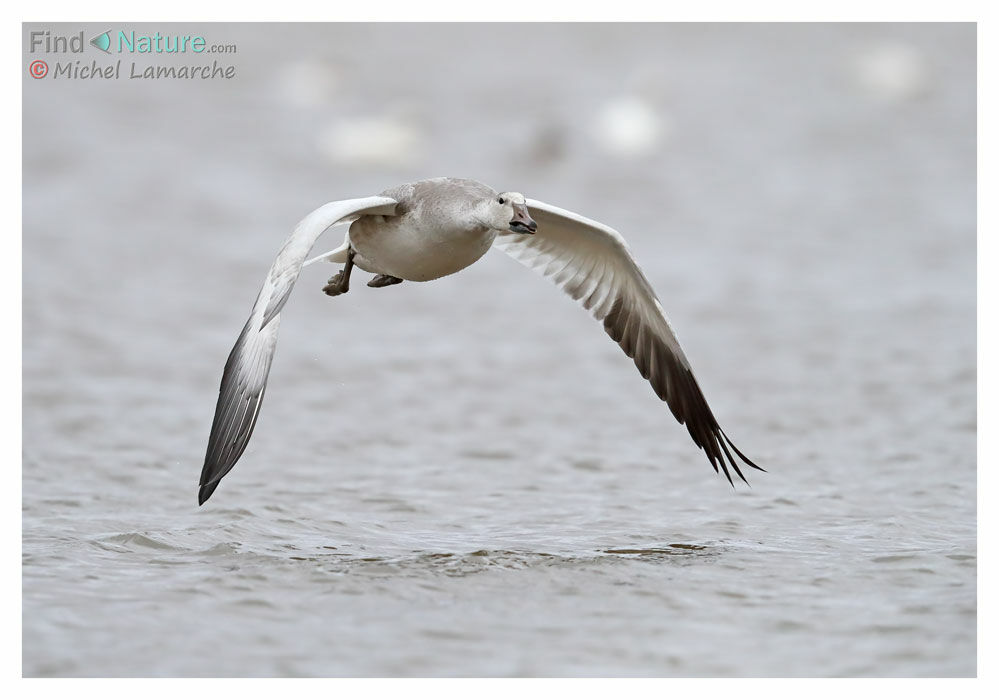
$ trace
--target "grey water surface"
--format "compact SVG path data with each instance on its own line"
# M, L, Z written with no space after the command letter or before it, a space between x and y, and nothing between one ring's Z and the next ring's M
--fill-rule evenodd
M128 25L137 32L201 35L237 53L109 56L91 47L73 60L122 63L120 79L72 79L49 76L23 79L23 673L27 676L539 676L966 676L976 674L976 49L974 25L210 25ZM439 175L470 177L583 213L621 230L663 302L722 427L745 453L767 469L732 488L710 465L602 328L548 283L495 250L458 276L371 290L358 275L349 295L331 299L319 291L335 267L306 269L286 309L266 400L248 450L205 507L197 507L197 486L223 365L274 255L297 220L327 200L368 195L399 183ZM233 79L129 78L130 63L144 66L233 65ZM26 25L23 30L96 36L108 26ZM318 245L339 246L339 230Z

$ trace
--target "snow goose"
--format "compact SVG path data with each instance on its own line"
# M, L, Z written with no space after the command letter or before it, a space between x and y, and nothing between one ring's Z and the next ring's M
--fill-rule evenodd
M500 193L481 183L465 179L438 178L398 186L375 196L331 202L317 209L300 222L282 248L267 275L246 322L226 362L200 482L199 504L203 504L242 455L258 417L277 340L281 311L304 265L324 260L345 265L323 289L331 297L348 292L353 266L375 275L367 285L375 287L436 279L465 269L494 246L548 278L591 313L631 359L713 465L733 483L730 468L745 482L739 462L762 471L728 439L711 411L653 289L631 255L623 238L614 229L569 211L511 192ZM332 225L351 223L342 246L306 262L306 257L320 235Z

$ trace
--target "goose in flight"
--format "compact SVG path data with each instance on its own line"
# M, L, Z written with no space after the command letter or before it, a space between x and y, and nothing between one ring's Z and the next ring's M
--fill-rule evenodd
M466 179L438 178L397 186L375 196L329 202L302 219L280 250L265 279L247 320L226 362L200 482L199 505L206 501L242 455L257 421L278 336L280 314L304 265L324 260L345 265L322 290L333 297L347 292L354 266L375 275L367 286L382 287L408 281L425 282L458 272L477 261L492 247L499 248L526 266L538 271L590 311L630 358L706 456L717 473L720 468L733 486L731 470L745 482L740 463L764 471L740 452L721 429L698 384L654 290L634 260L623 237L612 228L566 210L511 192L499 193L481 183ZM307 255L320 235L334 224L351 224L341 247L306 262Z

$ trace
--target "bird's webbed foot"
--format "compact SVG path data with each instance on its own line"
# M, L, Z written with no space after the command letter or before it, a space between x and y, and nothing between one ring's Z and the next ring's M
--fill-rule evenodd
M323 288L323 292L330 296L335 296L349 292L349 282L351 271L354 265L353 261L355 254L354 250L349 248L347 260L345 268L329 279L327 284Z
M368 287L379 288L398 284L403 282L403 279L389 275L382 274L378 274L371 279L367 284Z

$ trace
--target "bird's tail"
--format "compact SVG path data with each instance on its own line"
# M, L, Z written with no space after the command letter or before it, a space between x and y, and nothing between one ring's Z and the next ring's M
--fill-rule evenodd
M346 263L350 244L349 235L346 235L343 244L339 247L333 250L320 255L306 261L303 266L311 265L316 262L325 261L333 263Z

